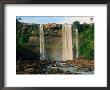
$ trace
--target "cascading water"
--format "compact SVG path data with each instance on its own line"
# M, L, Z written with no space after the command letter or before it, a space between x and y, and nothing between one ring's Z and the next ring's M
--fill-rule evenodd
M79 52L78 48L79 50L78 41L78 29L76 29L76 58L78 58L78 55L79 53L78 50Z
M44 40L46 37L44 37L44 32L43 32L43 25L40 25L40 60L45 60L45 59L61 60L61 57L63 61L67 61L67 60L73 60L73 46L72 46L72 25L69 24L64 24L62 25L62 37L61 37L61 40L58 40L53 42L53 40L56 40L55 38L59 38L60 39L60 37L52 37L50 39L52 39L52 42L50 43L50 42L44 42ZM51 50L49 50L49 52L47 52L48 51L48 46L51 44L53 47L50 48ZM78 46L78 41L76 40L76 42L77 43L76 46ZM78 52L76 57L78 57ZM76 31L76 34L77 34L77 31ZM76 37L76 39L79 37ZM43 45L46 44L46 46ZM77 48L77 51L78 51L78 48ZM53 44L51 44L53 42ZM45 54L45 52L47 53ZM49 44L49 45L48 45ZM44 50L45 49L45 50ZM61 52L60 52L61 51Z
M72 32L71 25L67 24L64 24L62 30L62 60L64 61L69 60L73 60L73 56L72 43Z
M39 28L40 32L39 30L40 34L40 60L45 60L45 56L44 47L44 36L43 29L43 25L40 24L40 30Z

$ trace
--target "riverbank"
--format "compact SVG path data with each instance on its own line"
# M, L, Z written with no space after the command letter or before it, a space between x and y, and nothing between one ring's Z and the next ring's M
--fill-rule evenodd
M23 60L16 64L16 74L85 74L83 75L89 74L93 74L94 72L94 60L89 60L77 59L79 60L75 60L59 61L50 61L46 60L40 61L35 60L27 61Z

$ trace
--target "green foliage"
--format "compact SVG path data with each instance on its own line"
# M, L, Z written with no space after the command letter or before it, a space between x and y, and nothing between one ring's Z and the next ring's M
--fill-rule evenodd
M39 35L39 28L38 30L39 25L37 24L26 24L19 21L22 19L16 19L16 43L19 43L21 45L26 45L24 44L28 43L28 38L33 35L32 32L36 32L33 34Z
M87 59L94 59L94 24L87 24L85 23L81 24L77 22L72 23L75 24L78 30L79 34L79 54L81 55L78 55L82 58Z
M76 28L78 29L79 35L79 54L80 54L79 56L86 59L93 59L94 57L94 24L87 24L85 23L81 24L79 23L81 22L77 21L73 23L73 27L72 27L73 29ZM19 21L22 19L16 19L16 42L18 46L18 44L20 45L24 45L24 47L26 43L27 45L29 37L34 35L39 36L39 24L26 24ZM51 30L47 32L47 30L44 30L44 33L47 37L49 34L53 34L51 35L56 36L60 31L61 30L57 31L51 31ZM75 34L73 31L73 38L75 38ZM58 36L61 36L61 32ZM73 45L73 48L75 48L75 45Z
M74 23L73 21L73 28L77 28L78 30L80 27L80 22L79 21L75 21Z
M87 27L83 26L85 27L83 32L80 32L79 36L80 40L79 45L79 51L82 57L83 56L85 58L89 59L93 59L94 57L94 25L87 25Z

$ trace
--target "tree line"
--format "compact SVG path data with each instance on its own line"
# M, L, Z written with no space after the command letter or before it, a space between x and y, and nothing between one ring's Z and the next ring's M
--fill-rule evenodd
M89 24L85 23L81 24L80 23L79 21L75 21L74 23L73 21L73 27L78 29L79 37L79 54L80 58L90 59L94 59L94 23Z

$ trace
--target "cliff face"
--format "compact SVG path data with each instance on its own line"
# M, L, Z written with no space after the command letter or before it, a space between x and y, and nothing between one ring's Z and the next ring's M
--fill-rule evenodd
M42 35L43 33L43 37L40 38L42 38L42 41L44 37L44 41L42 45L41 43L42 46L44 43L44 52L45 56L44 54L45 58L45 59L52 60L56 60L57 61L62 60L62 29L60 25L56 24L48 24L44 25L43 31Z
M66 24L44 24L46 25L40 24L38 27L38 29L30 31L30 34L28 39L28 43L26 43L26 46L24 43L24 47L28 48L27 49L40 54L40 58L38 59L43 60L53 60L60 61L73 60L73 43L72 32L73 34L72 29L72 25Z
M39 48L41 48L42 52L41 50L41 55L44 54L45 54L44 57L45 55L45 59L54 60L60 61L63 60L63 61L67 60L71 60L73 59L73 55L72 42L72 29L71 25L65 24L61 26L58 24L59 25L55 24L49 24L48 26L48 24L43 27L45 27L44 30L41 28L40 29L40 33L41 31L40 36L41 34L40 41L42 41L42 43L40 43L40 46L43 46ZM43 49L44 47L44 51Z
M44 47L46 59L53 60L58 60L56 61L62 60L62 37L56 37L48 36L43 37L45 38L45 46Z

